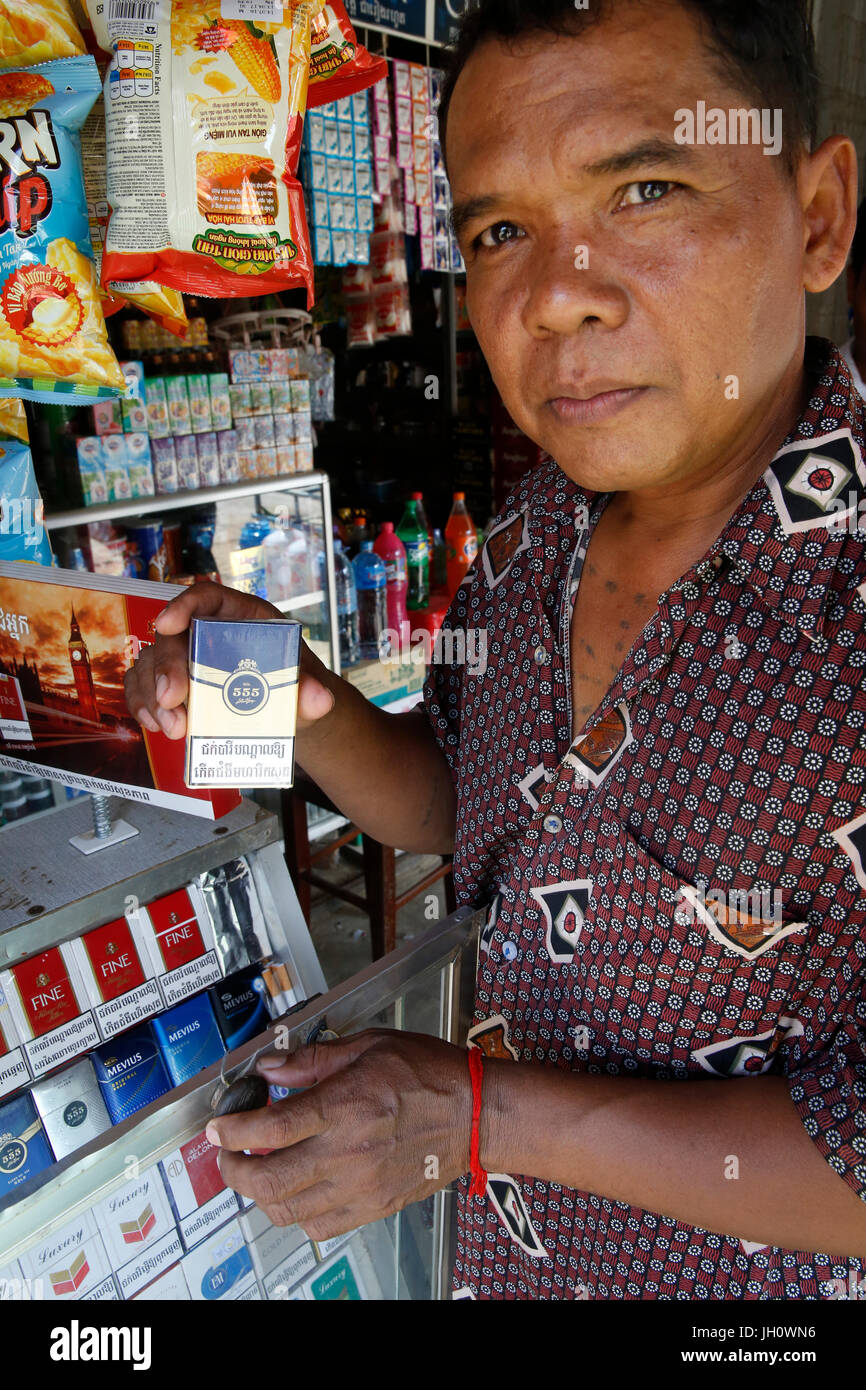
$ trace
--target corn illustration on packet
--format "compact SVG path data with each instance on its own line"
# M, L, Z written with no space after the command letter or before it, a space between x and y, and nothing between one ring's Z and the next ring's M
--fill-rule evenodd
M114 283L145 280L211 297L255 296L306 285L309 304L313 298L313 267L301 186L296 176L309 79L311 21L322 12L321 0L149 0L86 0L97 43L112 55L105 84L109 218L102 264L102 283L110 290Z
M101 87L94 58L83 55L0 72L0 178L3 194L0 216L0 395L52 401L72 398L125 395L126 383L107 338L91 247L82 174L79 131Z

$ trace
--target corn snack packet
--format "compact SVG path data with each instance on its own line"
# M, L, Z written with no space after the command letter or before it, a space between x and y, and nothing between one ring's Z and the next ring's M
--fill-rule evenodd
M62 58L85 54L85 44L67 0L0 0L0 69L24 68Z
M6 439L15 440L24 444L29 445L29 434L23 401L19 398L6 397L0 399L0 439Z
M372 56L358 40L343 3L339 0L331 0L325 3L322 13L313 20L311 34L311 61L307 107L313 108L361 91L374 85L387 74L387 62L384 58Z

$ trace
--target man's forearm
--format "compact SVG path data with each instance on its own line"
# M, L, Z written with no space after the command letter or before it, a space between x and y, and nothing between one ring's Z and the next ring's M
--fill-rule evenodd
M487 1060L484 1068L480 1158L487 1170L530 1175L626 1203L685 1223L753 1242L844 1257L866 1257L866 1204L831 1170L804 1129L782 1077L766 1077L724 1081L665 1082L569 1073L554 1069Z
M360 829L385 845L420 853L447 854L453 852L456 818L456 795L448 766L423 711L399 715L387 714L366 700L355 688L318 665L311 673L336 696L333 711L298 737L297 758L303 769Z

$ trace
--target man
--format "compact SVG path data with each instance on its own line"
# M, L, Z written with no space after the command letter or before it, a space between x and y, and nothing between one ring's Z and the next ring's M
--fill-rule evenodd
M862 397L866 397L866 311L866 232L866 200L863 200L858 211L857 224L847 275L848 297L854 331L852 337L841 352L851 374L856 388Z
M318 1239L380 1217L426 1194L425 1156L437 1155L441 1185L461 1178L455 1295L476 1298L828 1298L863 1277L866 1242L866 1052L863 809L866 756L864 552L855 509L864 492L864 414L829 343L804 344L805 292L822 292L843 272L856 221L856 158L850 141L837 136L814 149L814 58L801 3L613 0L582 13L567 0L485 0L466 22L442 116L472 323L511 415L550 455L513 495L450 611L450 625L489 631L487 674L434 668L424 711L390 719L306 657L299 760L346 813L383 842L429 853L453 850L460 901L491 905L478 956L472 1085L465 1051L429 1039L368 1032L273 1064L270 1076L307 1092L255 1116L225 1117L212 1128L226 1181ZM205 585L173 602L159 624L163 636L129 680L128 703L144 724L181 738L186 680L184 631L191 613L242 617L272 609ZM712 110L733 114L726 143L677 139ZM479 1050L484 1056L472 1191L467 1176ZM779 113L786 133L779 154L765 154ZM767 122L739 118L766 107Z

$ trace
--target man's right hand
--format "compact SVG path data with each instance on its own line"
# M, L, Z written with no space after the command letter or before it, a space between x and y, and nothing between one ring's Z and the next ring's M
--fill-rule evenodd
M125 675L125 694L130 713L150 732L163 732L171 739L178 740L186 736L186 703L189 689L188 666L189 624L194 617L227 621L265 621L283 617L279 610L264 600L207 581L192 586L171 601L156 619L157 640L154 644L143 648L135 664ZM334 707L334 696L316 676L326 669L302 642L298 716L298 733L302 732L323 718Z

